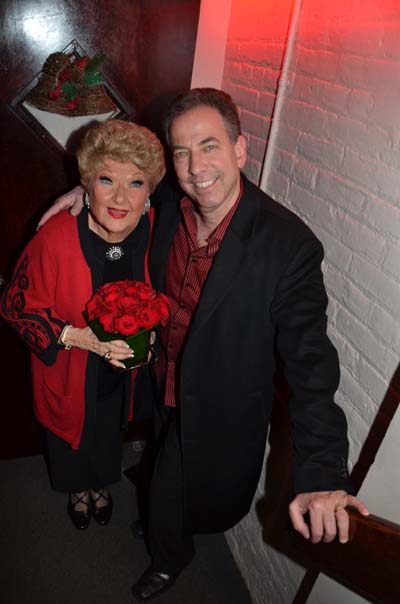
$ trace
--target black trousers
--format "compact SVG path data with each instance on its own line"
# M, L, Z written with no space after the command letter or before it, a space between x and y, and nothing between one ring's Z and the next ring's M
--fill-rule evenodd
M175 409L161 408L157 410L156 429L159 433L158 440L158 452L150 485L149 504L148 530L149 546L154 568L159 571L174 574L183 569L192 559L194 555L193 537L185 525L185 515L183 481L182 453L179 434L178 415Z

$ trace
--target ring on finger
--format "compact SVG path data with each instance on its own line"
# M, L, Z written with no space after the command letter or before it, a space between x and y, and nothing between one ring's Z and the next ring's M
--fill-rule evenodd
M103 356L103 357L106 361L110 361L111 359L111 351L107 351Z

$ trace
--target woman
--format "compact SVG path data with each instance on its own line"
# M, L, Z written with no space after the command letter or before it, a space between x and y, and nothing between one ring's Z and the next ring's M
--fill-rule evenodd
M122 361L132 355L125 341L100 342L86 324L82 313L93 292L103 283L124 279L147 280L146 257L153 219L149 196L164 175L165 167L162 146L156 136L144 127L117 120L112 120L94 127L87 132L77 154L82 184L85 190L85 211L75 218L65 211L43 226L29 244L20 258L12 280L3 296L1 313L31 348L35 412L45 431L52 484L55 490L69 492L68 513L77 529L88 528L91 515L100 525L108 524L112 511L112 498L106 487L120 479L122 447L121 430L132 416L131 383L135 373L115 370L124 367Z

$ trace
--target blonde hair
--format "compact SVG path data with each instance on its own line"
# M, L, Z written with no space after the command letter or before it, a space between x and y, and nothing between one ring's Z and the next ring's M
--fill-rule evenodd
M150 190L153 191L159 183L165 172L164 150L157 136L147 128L134 123L120 120L110 120L90 128L86 133L76 153L82 183L85 188L89 188L91 182L103 167L105 162L109 159L123 163L133 163L145 173L149 180Z

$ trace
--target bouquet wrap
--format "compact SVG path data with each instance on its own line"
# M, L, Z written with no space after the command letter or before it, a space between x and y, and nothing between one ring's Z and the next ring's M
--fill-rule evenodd
M115 332L110 333L104 330L99 320L91 320L87 319L87 323L100 341L106 342L118 339L121 339L127 342L130 347L134 352L134 357L121 360L127 369L132 369L147 364L150 347L150 339L153 328L141 330L134 335L124 336Z

